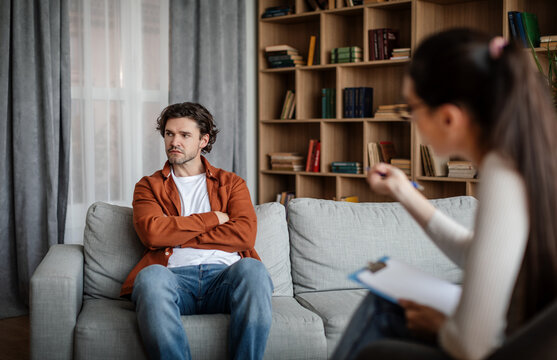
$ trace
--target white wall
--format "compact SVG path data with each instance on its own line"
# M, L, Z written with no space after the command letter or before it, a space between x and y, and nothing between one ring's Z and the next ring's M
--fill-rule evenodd
M256 23L256 2L248 0L246 2L246 110L247 122L246 126L247 130L246 136L247 172L246 180L253 202L256 203L257 199L257 184L258 180L257 171L257 122L256 118L257 102L256 98L257 90L257 47L256 42L257 38Z

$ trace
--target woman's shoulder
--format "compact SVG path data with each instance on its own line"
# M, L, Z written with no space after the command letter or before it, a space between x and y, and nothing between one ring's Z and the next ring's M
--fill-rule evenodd
M482 195L490 197L490 194L497 193L508 196L508 192L517 192L520 194L525 194L526 190L523 176L518 171L512 160L497 152L491 152L486 155L479 169L480 187L480 192Z

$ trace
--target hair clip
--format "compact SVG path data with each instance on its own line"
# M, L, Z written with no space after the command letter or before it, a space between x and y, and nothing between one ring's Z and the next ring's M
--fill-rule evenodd
M492 59L498 59L501 55L503 51L504 48L508 43L505 39L499 36L492 38L490 42L489 43L489 52Z

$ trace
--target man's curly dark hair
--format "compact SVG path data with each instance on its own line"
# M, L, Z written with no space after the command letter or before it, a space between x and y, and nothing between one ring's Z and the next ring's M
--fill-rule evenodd
M157 119L157 125L156 130L160 132L161 135L164 139L166 123L169 119L186 117L196 121L197 125L200 130L200 136L207 134L209 135L209 140L207 145L202 150L203 154L210 152L215 141L219 131L216 127L213 117L209 111L203 106L201 104L188 102L169 105L163 110Z

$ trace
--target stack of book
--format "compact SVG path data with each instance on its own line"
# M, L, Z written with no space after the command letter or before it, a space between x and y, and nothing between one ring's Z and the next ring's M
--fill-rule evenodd
M448 170L448 177L463 178L475 178L477 174L477 170L475 166L470 161L458 160L452 160L447 162Z
M332 64L339 63L344 63L359 62L363 61L362 49L356 45L351 47L347 47L333 48L331 52L331 56L330 61Z
M552 50L557 50L557 35L551 35L547 36L541 36L540 39L540 46L547 49Z
M525 47L540 47L540 33L537 16L534 14L526 12L508 11L508 19L509 31L511 35L511 38L520 43Z
M331 171L334 173L343 173L358 174L362 173L362 164L359 162L349 162L335 161L331 163Z
M410 159L396 158L392 158L390 162L391 164L392 165L400 169L410 178L411 176L411 163Z
M410 118L409 110L407 104L391 104L387 105L380 105L374 115L375 120L390 120L388 121L397 120L405 120Z
M267 18L286 15L293 14L293 7L289 5L283 5L285 6L280 6L270 7L266 8L264 12L261 17L263 18Z
M304 158L302 154L291 152L275 152L267 154L270 158L271 166L271 170L292 171L300 171L304 170Z
M447 157L435 155L431 146L427 145L420 144L420 148L422 164L423 171L426 176L436 177L447 176L448 169L447 164L449 159Z
M343 118L367 118L373 116L373 88L369 87L355 87L353 88L347 88L343 89Z
M398 48L398 44L399 34L398 30L394 29L386 28L381 28L379 29L374 29L368 30L369 59L370 61L379 60L389 60L392 56L393 49Z
M397 153L394 144L390 141L381 141L377 142L371 142L367 144L368 159L369 163L369 168L381 162L391 163L391 159L396 159Z
M336 88L323 88L322 91L321 105L322 113L322 118L326 119L331 118L336 118Z
M271 46L268 46L265 48L265 52L270 68L292 67L299 65L306 65L302 57L299 53L298 50L288 45L275 45Z
M394 48L392 51L392 56L391 54L390 60L398 60L409 59L411 54L411 49L409 48Z
M289 119L293 119L295 114L295 110L296 104L294 91L290 90L287 90L280 117L281 120Z
M315 139L310 139L308 149L308 154L306 159L306 163L305 172L320 172L320 162L321 144L319 140Z

